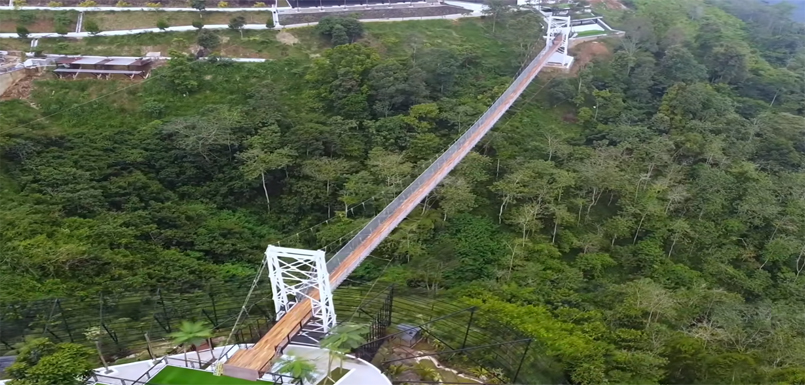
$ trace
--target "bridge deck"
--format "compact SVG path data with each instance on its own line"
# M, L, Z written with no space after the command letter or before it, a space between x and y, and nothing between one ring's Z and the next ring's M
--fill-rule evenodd
M561 35L550 45L545 47L496 102L468 131L462 138L455 142L435 164L441 161L443 165L430 174L423 173L412 185L418 187L402 203L395 206L394 202L388 206L394 209L387 216L377 215L381 221L364 236L357 236L349 242L359 242L330 273L330 280L334 287L341 283L392 230L431 192L497 122L537 75L560 46ZM253 380L269 369L272 361L287 344L290 340L312 316L311 301L306 299L296 304L251 349L239 351L224 364L224 375ZM310 295L316 298L319 292L315 291ZM404 198L405 192L397 198ZM371 222L365 229L370 228ZM350 248L348 244L344 249Z

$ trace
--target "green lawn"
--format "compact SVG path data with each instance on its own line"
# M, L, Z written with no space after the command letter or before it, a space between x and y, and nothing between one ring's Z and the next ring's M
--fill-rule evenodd
M607 31L597 30L589 30L591 31L586 31L578 32L578 37L594 36L599 35L603 35L608 33Z
M258 382L245 380L224 376L216 376L209 372L170 366L166 366L157 375L150 380L147 384L152 385L253 385L257 384L264 385L268 385L272 383L262 381Z

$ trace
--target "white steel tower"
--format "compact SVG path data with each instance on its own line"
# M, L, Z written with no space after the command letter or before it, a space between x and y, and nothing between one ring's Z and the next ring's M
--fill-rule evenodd
M269 277L271 282L277 321L293 306L304 298L310 299L312 306L312 318L304 330L315 333L326 333L336 325L336 319L330 282L325 259L325 252L321 250L309 250L280 247L269 245L265 253ZM318 295L314 297L310 295L314 290L318 290Z
M564 68L570 68L573 61L573 57L569 56L568 52L569 36L571 32L571 18L568 16L548 16L547 21L548 25L546 37L546 44L561 44L556 53L552 55L548 62L548 63L556 66L560 66ZM561 36L561 40L556 42L557 36Z

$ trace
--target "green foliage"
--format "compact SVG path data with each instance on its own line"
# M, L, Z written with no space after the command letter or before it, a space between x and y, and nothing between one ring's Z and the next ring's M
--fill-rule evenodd
M202 47L209 50L213 50L219 47L220 43L220 38L216 33L211 30L202 30L198 32L197 40L197 44Z
M90 358L93 354L91 350L80 345L71 343L54 344L45 338L27 341L19 350L16 362L6 369L6 373L12 378L11 385L48 385L53 384L76 385L83 384L90 376L93 366Z
M206 8L206 0L189 0L189 6L196 9L200 12L204 11Z
M245 17L241 16L237 16L229 20L228 27L228 28L232 30L239 31L241 35L241 38L243 38L243 29L246 23Z
M16 27L16 32L19 37L23 38L27 38L30 32L29 31L25 26L19 25L17 26Z
M88 32L93 35L96 35L101 32L101 30L97 22L91 19L89 20L84 21L83 26L84 30Z
M193 20L192 25L195 28L199 30L201 30L204 26L204 24L202 20Z
M363 35L364 31L363 26L357 19L332 16L326 16L321 19L316 27L317 32L322 36L330 40L334 46L342 45L352 43Z
M275 27L274 20L273 16L271 17L269 17L266 22L266 27L270 29L276 28Z
M316 368L315 363L301 357L290 355L286 355L281 358L277 365L278 365L277 372L283 374L296 378L302 379L305 383L312 383L316 378Z
M569 383L798 383L803 378L805 335L802 328L805 221L804 207L805 62L801 27L786 21L783 8L750 2L635 0L635 9L612 18L628 34L607 46L611 50L567 77L540 77L513 109L399 227L350 278L350 282L394 283L447 296L463 296L478 307L477 326L500 321L535 339L530 350L556 367L526 368L516 382L540 383L536 371ZM398 193L496 99L534 47L541 28L534 14L496 5L483 20L359 24L332 17L315 28L294 30L301 42L280 52L272 31L255 31L246 38L206 44L199 45L247 48L275 60L254 64L193 60L180 54L154 71L152 80L124 90L115 81L37 82L29 101L0 101L0 199L0 304L32 298L167 287L189 293L206 280L220 281L252 275L265 243L280 240L308 248L339 245ZM96 47L187 46L197 33L185 33L176 41L161 34L66 41L43 46L94 52ZM352 25L366 27L366 45L349 33ZM346 44L320 51L321 36Z
M164 19L159 19L157 22L156 27L161 30L163 31L170 27L169 23Z

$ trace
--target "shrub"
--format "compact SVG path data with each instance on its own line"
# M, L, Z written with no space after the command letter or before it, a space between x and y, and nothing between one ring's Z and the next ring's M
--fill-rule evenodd
M217 6L219 7L217 8L225 8L229 6L228 2L224 1L220 1Z
M156 27L159 29L164 31L165 30L170 27L169 23L164 19L159 19L156 24Z
M13 5L14 7L18 7L27 6L27 1L25 0L13 0Z
M79 6L80 7L95 7L97 6L97 2L93 0L87 0L85 1L80 3Z
M18 24L27 26L35 22L36 18L36 14L34 12L30 11L19 11L18 16Z
M202 29L204 25L203 21L199 20L195 20L192 22L192 26L197 29Z
M56 1L51 1L46 5L49 7L62 7L64 3Z
M210 30L203 30L199 32L197 39L197 44L203 48L210 50L214 49L219 46L220 42L220 38L216 34Z
M123 0L119 0L116 4L117 7L129 7L133 4L127 2Z
M266 6L265 2L256 2L253 6L253 7L258 8L265 8Z
M162 4L158 2L146 2L146 6L152 8L158 8L162 7Z
M266 23L266 27L270 29L272 29L276 26L274 24L274 20L273 16L270 16L267 21Z
M86 20L84 23L84 29L92 35L96 35L101 32L101 30L97 22L93 20Z
M24 26L20 25L17 25L16 28L16 33L17 33L19 37L24 38L28 37L29 33L30 33L28 29Z
M67 27L63 25L56 25L55 28L54 27L56 33L62 35L66 35L69 31Z

